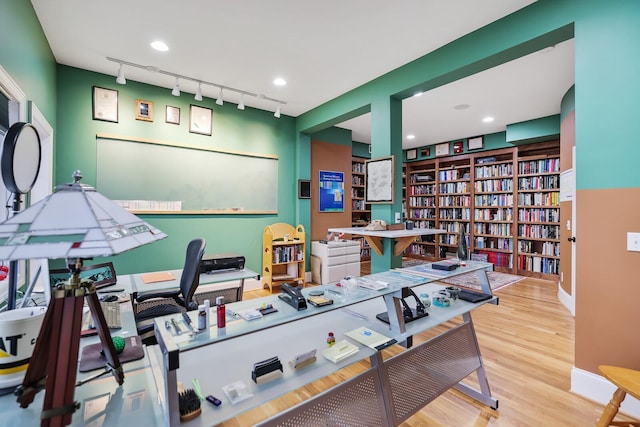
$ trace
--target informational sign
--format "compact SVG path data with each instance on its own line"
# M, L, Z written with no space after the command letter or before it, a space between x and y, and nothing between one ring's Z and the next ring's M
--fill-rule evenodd
M344 212L344 173L333 171L325 171L319 170L319 212Z

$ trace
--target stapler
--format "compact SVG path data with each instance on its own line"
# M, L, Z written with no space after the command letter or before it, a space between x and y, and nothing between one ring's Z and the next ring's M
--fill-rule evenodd
M283 283L281 286L282 293L278 297L285 302L293 307L297 310L302 310L307 308L306 300L302 294L301 290L296 286L287 283Z

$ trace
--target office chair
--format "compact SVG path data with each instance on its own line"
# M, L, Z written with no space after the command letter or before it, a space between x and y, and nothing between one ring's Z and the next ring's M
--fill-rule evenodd
M200 263L203 256L206 244L205 239L199 238L188 242L185 261L180 280L180 289L139 295L135 298L134 305L137 330L144 344L151 345L157 343L154 332L154 318L175 313L180 313L197 309L197 303L192 299L199 284L200 268ZM142 307L139 311L135 306Z

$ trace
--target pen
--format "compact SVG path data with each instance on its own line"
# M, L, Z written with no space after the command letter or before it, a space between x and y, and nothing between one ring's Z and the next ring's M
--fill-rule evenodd
M171 322L175 329L177 335L181 335L182 331L177 322L174 317L172 320L171 318Z

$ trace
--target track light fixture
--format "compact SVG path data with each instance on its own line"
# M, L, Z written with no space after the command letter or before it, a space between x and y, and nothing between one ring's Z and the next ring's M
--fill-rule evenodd
M175 79L175 84L173 89L171 93L174 96L180 96L180 90L179 79L177 76Z
M126 83L124 76L124 65L141 69L154 73L164 74L175 78L175 84L171 93L175 96L180 96L180 84L179 79L191 81L197 84L197 89L195 93L195 98L198 102L202 100L202 85L207 85L219 88L218 96L216 100L216 104L222 106L224 103L223 94L223 90L234 92L240 94L240 101L238 105L238 109L245 110L245 96L249 96L260 99L264 99L276 103L278 107L274 115L276 117L280 117L280 107L286 103L284 101L245 91L216 83L194 78L163 70L151 65L142 65L114 58L106 57L107 60L121 64L118 72L117 83L122 84Z
M124 73L124 64L120 63L120 64L116 81L117 83L122 85L126 84L126 81Z
M221 87L219 90L218 96L216 100L216 104L221 106L224 104L223 95L223 90Z
M279 103L277 107L277 108L274 114L274 117L279 118L280 118L281 114L281 107Z

